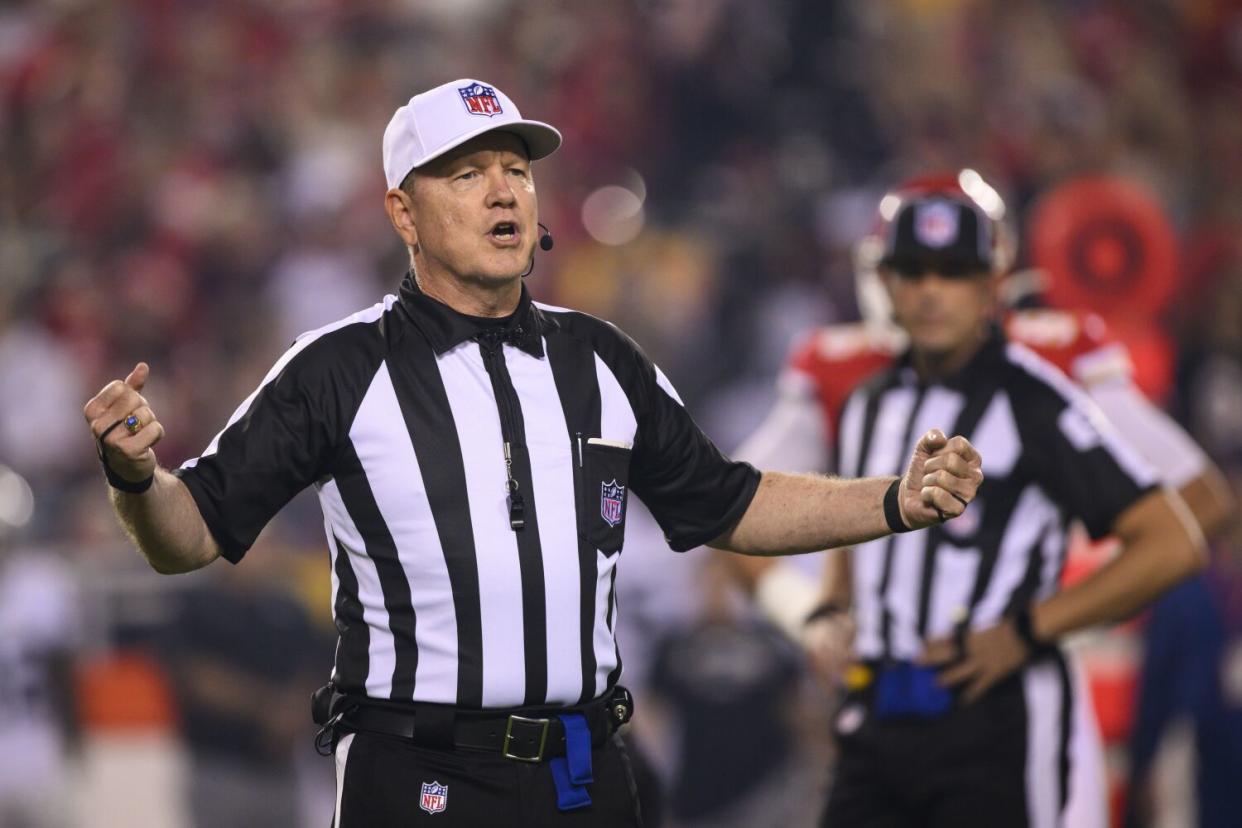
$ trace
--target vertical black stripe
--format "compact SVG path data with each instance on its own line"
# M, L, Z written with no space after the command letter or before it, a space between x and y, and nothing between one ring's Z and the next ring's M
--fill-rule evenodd
M1003 480L985 480L979 491L979 497L986 499L987 508L984 516L978 544L982 554L975 576L975 581L971 590L965 623L970 624L991 583L999 558L1004 537L1014 520L1022 520L1021 516L1015 514L1026 484L1019 472Z
M344 442L338 461L335 480L345 506L365 545L367 555L375 564L394 641L395 657L392 679L391 699L412 700L418 656L415 633L416 623L409 582L401 565L393 538L374 498L372 489L352 443L347 438Z
M1008 478L985 480L979 489L980 497L986 499L987 507L984 512L984 524L980 530L977 545L982 552L979 567L975 572L975 582L970 591L970 604L966 613L968 623L974 619L976 611L991 585L1007 534L1015 528L1016 521L1031 520L1030 516L1018 513L1017 506L1031 483L1020 461ZM1036 545L1042 544L1044 538L1042 533L1035 540Z
M509 406L512 475L524 493L524 526L515 532L518 550L522 599L525 672L524 704L537 705L546 702L548 677L547 654L547 610L543 560L529 451L526 445L523 413L505 361L505 346L494 358L491 379L498 406ZM488 357L483 351L488 347L480 342L479 349L486 364ZM509 398L507 403L502 400L505 395Z
M622 660L619 643L616 637L614 621L614 609L617 603L616 590L617 566L614 565L611 575L611 580L608 598L608 610L607 619L608 627L613 638L616 657L616 666L609 674L606 685L605 693L615 686L620 677L622 670Z
M881 611L881 628L882 652L884 657L891 657L891 634L892 618L888 606L886 595L891 578L893 564L896 535L889 535L886 540L884 551L884 561L881 578L878 588L878 594ZM913 430L925 398L926 386L919 385L903 434L901 445L904 453L911 446ZM909 456L902 452L898 457L898 467L893 473L899 475L903 474L902 465Z
M339 584L334 609L335 624L339 635L335 664L335 675L338 686L346 692L363 693L369 667L369 628L366 624L360 599L358 581L349 559L351 552L333 532L330 537L335 553L334 570Z
M433 350L421 337L405 337L397 358L387 361L394 389L420 468L426 493L445 559L456 617L458 665L457 684L457 703L464 707L481 708L483 699L482 628L477 562L465 473L457 430Z
M863 422L863 430L856 464L850 476L857 478L863 476L871 446L881 398L886 388L877 388L872 391L867 399L864 411ZM842 469L842 473L846 475L850 471Z
M1070 743L1073 725L1075 699L1068 665L1064 654L1058 651L1055 658L1061 683L1061 722L1058 757L1059 775L1059 812L1063 813L1070 796L1070 772L1071 768Z
M586 540L581 529L584 519L582 493L584 485L580 463L579 438L584 443L590 436L601 436L601 403L594 351L575 339L565 336L550 336L546 340L547 353L567 427L573 463L576 520L578 544L580 605L579 616L582 686L579 702L584 703L595 696L595 674L598 666L594 648L594 631L595 605L598 575L597 552L593 543Z
M938 551L947 534L941 526L928 527L928 547L921 576L918 613L917 614L917 632L920 639L926 639L930 610L931 596L937 564ZM949 436L960 435L972 440L974 432L991 402L997 389L996 384L989 384L985 387L970 390L970 395L956 421L947 433Z
M1011 615L1019 607L1030 603L1040 586L1041 573L1043 562L1043 555L1042 548L1044 540L1050 528L1045 528L1044 532L1035 539L1026 553L1027 566L1022 578L1008 598L1003 614L1005 616Z
M852 469L845 469L840 459L844 457L843 448L845 441L854 435L845 435L843 431L838 432L837 461L842 475L857 478L862 477L871 445L880 402L884 387L876 385L869 385L862 418L862 433L859 438L859 448L856 461ZM856 606L857 602L852 591L857 588L858 580L854 575L853 557L854 553L852 549L848 551L851 575L851 600Z

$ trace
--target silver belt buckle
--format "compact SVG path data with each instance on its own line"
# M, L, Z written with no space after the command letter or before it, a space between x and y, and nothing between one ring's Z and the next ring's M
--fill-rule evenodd
M536 763L542 761L546 745L549 728L551 720L546 718L540 719L530 718L514 715L509 715L507 722L502 754L505 758L519 761L532 762ZM537 752L533 756L516 754L512 752L511 747L514 736L513 732L515 722L524 725L533 725L540 728Z

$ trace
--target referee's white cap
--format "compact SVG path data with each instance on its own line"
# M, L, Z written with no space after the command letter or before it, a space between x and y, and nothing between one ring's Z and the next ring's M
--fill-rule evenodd
M547 123L524 119L511 99L493 85L474 79L458 79L414 96L407 104L397 109L385 130L383 141L383 165L388 187L398 187L410 171L475 137L489 131L500 130L517 134L525 143L532 161L548 156L561 145L561 133Z

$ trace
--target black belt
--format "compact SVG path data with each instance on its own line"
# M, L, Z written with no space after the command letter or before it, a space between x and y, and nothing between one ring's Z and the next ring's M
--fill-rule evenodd
M346 732L360 731L404 738L419 746L440 749L460 749L499 753L506 758L534 763L566 754L565 729L557 714L580 714L585 718L594 746L601 746L612 733L632 715L632 698L625 688L616 688L611 695L578 707L522 709L511 711L469 711L436 705L389 706L354 697L342 697L338 716L331 726Z

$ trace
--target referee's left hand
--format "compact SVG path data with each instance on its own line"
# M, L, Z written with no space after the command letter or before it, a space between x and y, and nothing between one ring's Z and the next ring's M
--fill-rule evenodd
M945 687L964 687L961 697L965 703L972 703L981 697L989 688L1021 667L1030 658L1030 653L1009 620L1005 620L995 626L971 632L960 642L951 636L927 642L923 656L919 660L922 664L942 669L937 680Z
M939 429L932 429L923 435L916 447L900 486L899 504L904 522L914 530L942 523L963 513L975 496L983 478L980 455L967 439L961 436L947 438Z

